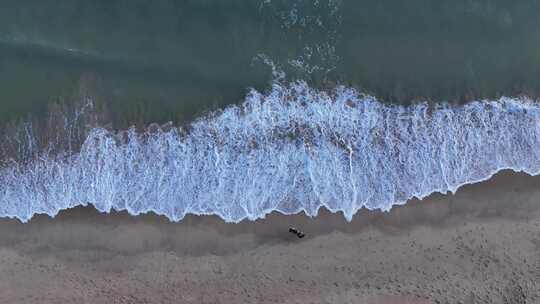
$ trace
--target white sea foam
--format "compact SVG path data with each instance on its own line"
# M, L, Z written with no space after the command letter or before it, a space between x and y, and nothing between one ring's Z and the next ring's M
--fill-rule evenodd
M11 163L0 170L0 216L28 220L36 213L46 213L54 217L60 210L91 202L99 211L125 210L134 215L151 211L178 222L187 214L215 214L227 221L254 220L274 211L291 214L303 211L314 216L322 205L334 212L342 211L348 220L361 208L389 210L394 204L402 204L412 197L422 198L434 192L454 192L462 185L487 179L499 170L510 169L536 175L540 170L540 104L524 99L502 98L496 101L476 101L460 106L419 104L407 107L383 104L373 97L360 94L353 89L341 87L330 93L312 89L302 81L288 85L275 84L267 94L251 91L242 105L230 107L194 122L187 133L177 128L139 134L133 130L116 134L101 128L94 129L86 140L80 152L67 157L44 157L26 164Z

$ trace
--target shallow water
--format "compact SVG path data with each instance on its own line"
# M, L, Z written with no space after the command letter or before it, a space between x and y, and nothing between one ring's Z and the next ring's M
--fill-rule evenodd
M537 1L510 2L493 0L437 2L415 0L406 2L363 0L278 1L274 0L248 1L233 0L221 1L84 1L80 0L50 4L35 0L22 1L3 1L0 8L0 118L5 119L43 112L47 104L61 97L69 99L82 79L96 79L95 91L116 115L114 120L125 127L139 117L144 121L189 120L209 110L241 102L249 86L264 90L272 77L271 70L261 58L268 58L292 80L300 78L317 87L330 86L336 82L349 84L389 102L409 103L420 96L431 100L466 101L478 98L525 93L536 97L540 91L538 81L540 62L539 18L536 13L540 8Z

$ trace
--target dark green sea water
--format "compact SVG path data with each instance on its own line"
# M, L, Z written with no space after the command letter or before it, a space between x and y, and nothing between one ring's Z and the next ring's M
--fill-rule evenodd
M505 1L499 0L169 0L5 0L0 2L0 217L15 217L25 222L40 212L54 216L61 210L89 203L102 212L125 210L134 215L151 211L178 222L187 214L215 214L227 221L256 220L271 212L316 214L321 207L344 214L349 221L362 208L388 210L415 197L422 198L436 192L455 192L460 186L485 180L505 169L540 175L540 104L518 95L540 96L540 0ZM182 128L155 125L171 120ZM242 107L232 107L204 116L210 111L241 103ZM417 104L407 107L388 106L392 104Z
M314 86L330 86L341 83L354 86L390 102L409 103L419 98L434 100L463 101L479 98L524 94L536 97L540 92L540 1L464 0L455 1L335 0L251 0L142 1L132 0L82 1L5 0L0 2L0 118L4 121L34 113L44 113L47 104L60 98L68 100L80 86L90 85L101 102L105 103L120 125L137 121L187 120L214 108L241 102L249 86L264 90L272 78L271 68L262 58L269 59L291 79L304 79Z

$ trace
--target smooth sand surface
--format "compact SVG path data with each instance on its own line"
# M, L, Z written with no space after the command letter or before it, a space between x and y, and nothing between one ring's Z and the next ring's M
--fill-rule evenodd
M29 224L22 224L15 220L0 220L0 303L296 303L365 303L369 304L488 303L540 303L540 187L540 178L503 172L487 182L463 187L456 195L434 195L422 201L412 201L387 213L362 211L348 224L341 215L321 210L319 217L271 215L262 221L227 224L215 217L190 216L179 223L171 223L165 218L153 215L133 217L124 213L100 214L92 208L78 208L63 212L54 219L44 216L35 217ZM291 225L307 233L302 240L287 231Z

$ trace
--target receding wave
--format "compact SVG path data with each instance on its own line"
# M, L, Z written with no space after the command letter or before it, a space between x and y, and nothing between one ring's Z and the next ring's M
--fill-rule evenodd
M178 222L187 214L215 214L227 221L235 222L260 218L273 211L289 214L301 212L314 216L322 205L334 212L342 211L348 220L361 208L389 210L394 204L402 204L412 197L422 198L434 192L454 192L462 185L487 179L499 170L510 169L536 175L540 170L540 105L528 99L502 98L496 101L475 101L461 106L418 104L411 106L386 105L351 88L339 87L331 92L319 91L302 82L287 85L275 84L266 94L251 90L242 105L229 107L193 122L188 129L151 127L142 133L132 129L122 132L115 132L100 128L93 128L79 151L63 156L42 155L29 162L10 161L0 169L0 216L29 220L34 214L45 213L53 216L63 209L91 203L100 211L125 210L134 215L151 211Z

